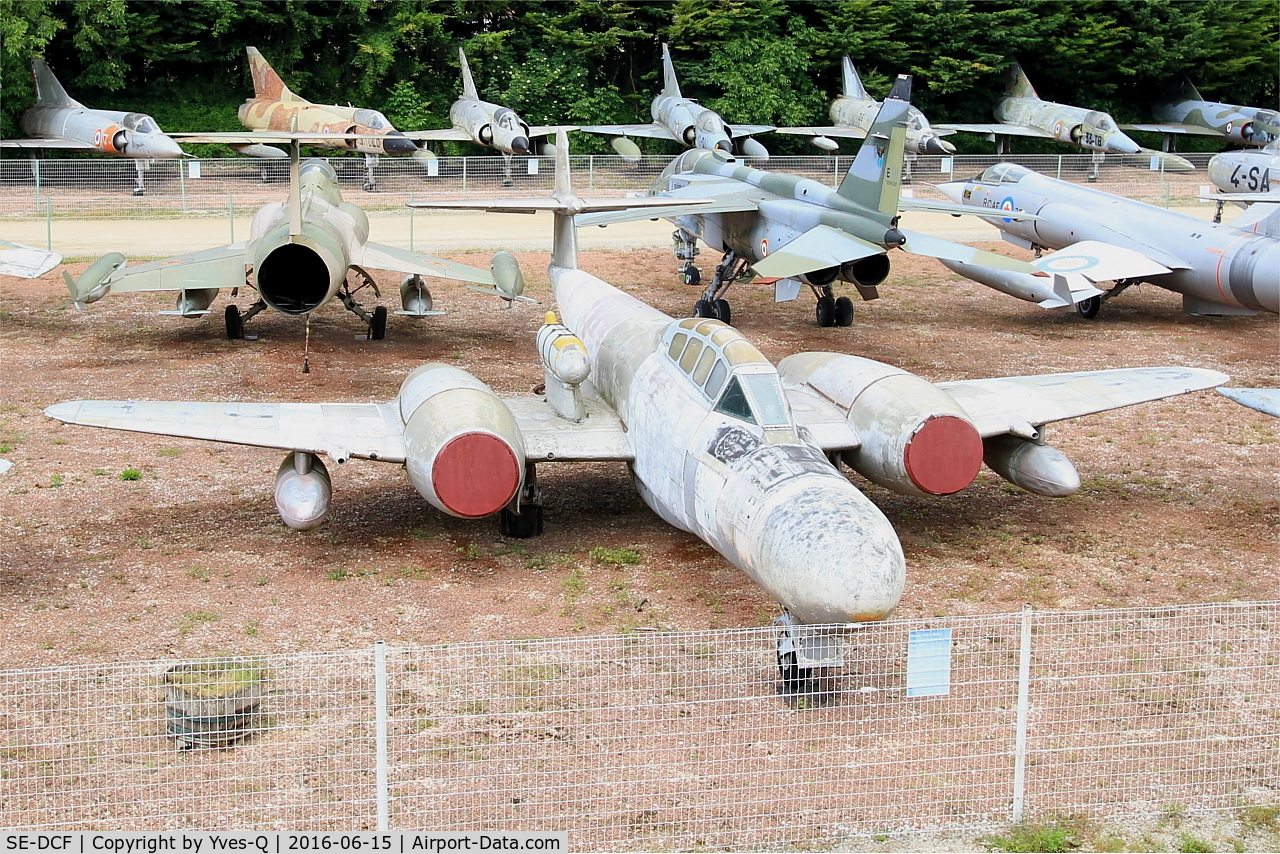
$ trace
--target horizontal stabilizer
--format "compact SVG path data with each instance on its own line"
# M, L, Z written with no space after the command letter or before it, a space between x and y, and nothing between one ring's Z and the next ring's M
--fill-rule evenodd
M840 265L845 262L885 253L884 248L827 225L819 225L786 244L775 249L765 258L753 264L752 268L760 275L767 277L787 278L818 270Z
M676 199L664 197L650 197L665 203L661 205L630 208L613 212L602 211L575 216L575 223L580 227L605 225L650 219L671 218L682 216L758 210L758 204L750 199L739 198L701 199Z
M1170 268L1137 251L1093 240L1079 242L1044 256L1033 262L1033 266L1046 274L1073 273L1081 275L1093 282L1127 279L1139 279L1171 272ZM1179 268L1185 268L1185 264L1178 264Z
M4 275L25 278L37 278L55 268L61 261L61 254L3 240L0 240L0 275Z
M698 199L680 200L663 197L614 197L574 198L567 201L554 196L526 197L527 198L416 201L408 203L410 207L430 209L459 210L469 210L510 213L535 213L539 211L558 211L572 214L636 210L637 215L616 220L617 222L657 218L665 215L651 212L657 210L692 207L700 209L706 205L706 200Z
M968 215L989 216L990 210L967 205L938 201L900 197L898 206L900 211L910 211L930 213L941 213L960 216ZM1020 221L1043 220L1044 217L1022 211L1002 211L1002 218Z
M96 147L87 142L68 139L44 138L33 138L31 139L10 139L0 140L0 148L33 149L51 149L97 151Z
M1230 380L1226 374L1213 370L1179 367L1136 368L986 379L936 383L962 406L983 438L1009 433L1031 439L1040 425L1219 386Z
M491 271L370 241L365 244L360 265L378 269L410 274L416 274L490 285L495 284Z
M1210 137L1224 137L1223 133L1217 130L1201 126L1169 123L1170 124L1120 124L1119 127L1124 130L1133 130L1154 133L1196 135Z

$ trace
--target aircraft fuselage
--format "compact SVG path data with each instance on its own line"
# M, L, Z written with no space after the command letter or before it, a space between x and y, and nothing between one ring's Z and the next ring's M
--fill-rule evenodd
M381 112L369 109L315 104L304 101L282 101L264 98L251 98L242 103L238 111L239 121L247 128L254 131L301 132L313 132L319 134L362 134L358 139L338 139L322 143L308 141L308 145L339 150L359 151L368 154L407 154L417 150L417 145L395 129Z
M161 159L177 157L182 153L178 144L160 130L154 119L143 113L90 109L80 106L35 105L23 114L20 125L24 133L35 139L64 139L89 144L101 153L133 158L148 158Z
M691 148L713 150L717 149L732 153L734 144L722 118L714 111L700 105L690 99L668 95L659 95L651 102L651 114L655 122L667 128L681 144Z
M528 154L530 150L529 126L515 111L503 106L471 98L464 97L455 101L450 109L450 120L454 127L466 133L478 144L497 149L505 154Z
M1134 154L1141 152L1139 145L1119 129L1114 119L1108 113L1031 98L1016 96L1007 96L998 102L995 108L995 117L999 122L1036 128L1051 134L1059 141L1099 152Z
M943 141L920 110L909 106L907 113L905 150L916 154L946 155L955 149ZM880 111L881 103L875 100L841 96L830 105L829 112L834 126L841 127L854 127L868 132Z

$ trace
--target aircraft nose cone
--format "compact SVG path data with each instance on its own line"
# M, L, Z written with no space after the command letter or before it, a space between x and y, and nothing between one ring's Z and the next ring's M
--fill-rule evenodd
M965 182L961 181L953 181L935 185L935 188L939 191L951 201L955 203L963 203L963 194L965 186Z
M384 150L388 155L399 154L411 154L417 151L418 147L415 143L398 132L394 132L386 135L383 144Z
M1136 154L1142 151L1141 147L1126 135L1120 133L1116 133L1108 138L1106 146L1107 150L1120 153L1131 154Z
M511 140L511 147L514 153L521 154L527 154L530 150L530 145L528 137L522 135L518 135Z
M161 159L179 157L183 152L179 145L171 138L163 134L150 134L145 137L145 143L140 147L148 156Z
M797 491L789 490L761 508L752 554L757 581L796 618L805 623L834 623L870 621L885 618L899 602L905 583L905 559L897 535L889 521L871 501L844 479L821 474Z
M943 155L955 153L955 146L939 137L935 136L928 136L923 140L922 153L936 155Z

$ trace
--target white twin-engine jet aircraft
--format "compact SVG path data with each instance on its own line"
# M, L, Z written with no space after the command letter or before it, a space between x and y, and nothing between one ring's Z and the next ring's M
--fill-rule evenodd
M304 530L320 524L330 508L331 482L323 457L341 465L355 457L403 465L413 486L436 510L465 519L500 514L503 533L523 538L540 532L542 520L536 470L538 463L607 460L627 462L643 500L668 523L698 536L763 587L801 625L882 620L899 602L905 583L904 553L889 519L839 470L839 461L895 492L920 496L954 494L972 482L984 462L1008 481L1044 496L1072 495L1081 483L1069 459L1044 441L1047 423L1221 385L1228 377L1215 371L1173 366L935 383L881 362L841 353L799 353L772 365L742 333L714 318L673 319L577 267L574 213L645 200L583 200L571 194L565 136L559 136L555 196L535 203L556 210L550 279L563 324L549 316L537 339L546 375L546 397L501 398L474 376L454 366L430 362L412 371L390 403L293 404L180 402L72 401L50 406L45 414L62 422L274 448L286 451L276 478L276 504L287 525ZM520 210L521 200L493 200L495 209Z

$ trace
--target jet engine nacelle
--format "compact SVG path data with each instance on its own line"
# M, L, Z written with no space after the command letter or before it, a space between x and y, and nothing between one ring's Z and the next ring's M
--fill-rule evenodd
M287 455L279 467L275 481L275 501L278 512L287 526L296 530L310 530L320 525L327 518L332 496L332 485L327 469L320 458L306 452L299 451Z
M889 275L891 264L887 254L881 253L850 261L844 262L839 269L839 278L860 287L874 287L883 282Z
M860 439L860 447L841 455L844 463L872 481L901 494L920 496L946 495L957 492L972 482L983 462L983 445L981 437L960 405L942 390L922 378L886 364L859 357L832 353L803 353L784 358L777 367L784 380L807 385L840 408Z
M437 510L456 517L476 518L496 513L514 501L524 483L525 453L518 425L507 406L483 382L457 367L429 362L412 371L402 384L398 398L399 413L405 424L406 471L415 488Z

